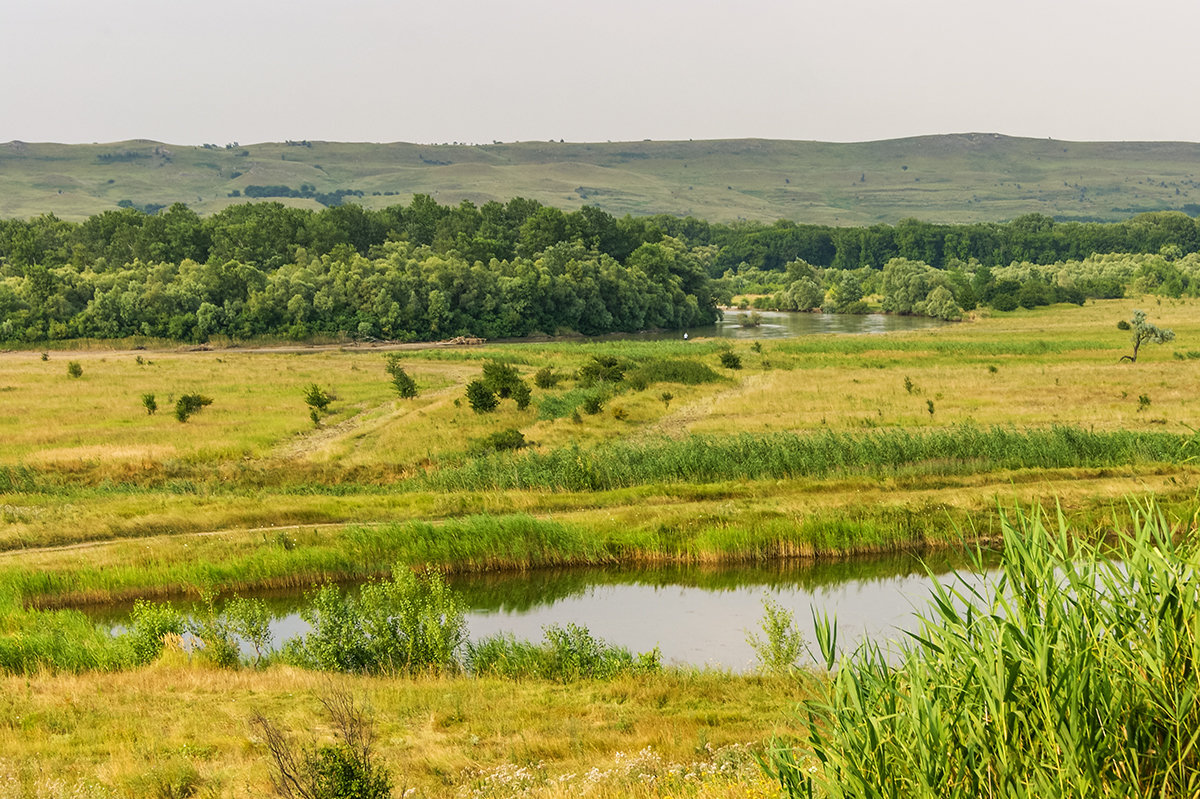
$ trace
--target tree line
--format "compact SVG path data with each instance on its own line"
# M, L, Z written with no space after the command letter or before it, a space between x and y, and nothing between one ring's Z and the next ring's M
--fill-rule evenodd
M408 204L373 210L350 203L315 211L266 202L235 205L204 219L182 203L149 215L136 207L107 211L75 224L49 215L0 221L0 341L141 335L193 341L227 337L345 335L418 341L464 335L494 338L571 331L587 334L707 325L739 293L761 294L756 307L855 313L868 310L864 297L878 295L885 310L952 318L983 303L1000 309L1120 295L1130 283L1175 296L1200 293L1200 225L1182 213L1145 214L1122 223L1057 223L1047 217L1025 216L1006 224L938 225L908 220L891 227L833 228L787 222L718 224L696 219L661 216L617 218L593 206L568 212L519 197L504 203L443 205L421 194Z

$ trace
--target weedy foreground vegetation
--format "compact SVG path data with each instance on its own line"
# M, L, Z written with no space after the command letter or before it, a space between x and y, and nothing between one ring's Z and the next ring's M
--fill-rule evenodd
M5 725L0 725L0 791L17 796L258 796L280 787L282 751L303 783L323 790L359 778L394 795L777 795L947 795L944 790L1059 793L1193 796L1195 704L1182 688L1195 658L1194 579L1200 361L1186 354L1200 333L1196 300L1141 301L1153 320L1177 336L1123 364L1131 342L1116 326L1138 303L1118 300L989 315L922 333L749 342L657 341L544 342L423 349L359 347L178 350L146 340L137 351L97 342L69 352L7 352L0 362L0 659ZM624 562L754 561L956 546L964 540L1004 540L1009 576L972 616L941 594L910 658L894 669L868 648L820 679L782 668L747 675L665 667L650 653L626 653L573 626L547 629L545 642L465 641L440 573ZM357 596L327 586L311 595L311 636L283 647L261 637L262 609L251 600L221 600L259 587L314 586L345 579L375 580ZM194 596L206 610L187 622L164 605L141 602L128 632L116 637L73 608L81 603ZM1039 503L1060 508L1061 528L1001 511ZM208 400L185 418L151 412L148 395L165 409L192 395ZM1123 571L1090 544L1117 536ZM264 645L249 659L227 645L234 634ZM477 408L466 388L477 381L496 404ZM1154 509L1130 516L1129 498L1151 496ZM1110 725L1092 727L1091 706L1106 707ZM1059 761L1084 748L1096 759Z

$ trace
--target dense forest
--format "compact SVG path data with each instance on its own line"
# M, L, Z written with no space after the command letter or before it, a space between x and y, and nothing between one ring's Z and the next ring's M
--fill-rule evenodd
M447 206L419 194L409 203L374 211L349 202L315 212L268 202L239 204L204 218L180 203L152 214L133 207L108 211L74 224L49 215L0 221L0 340L32 342L66 338L144 336L190 341L278 336L300 339L324 334L420 341L462 335L496 338L571 331L587 334L699 326L717 319L719 305L739 299L758 308L865 313L873 296L883 310L953 319L983 303L999 310L1122 295L1128 286L1175 296L1200 294L1200 222L1179 212L1148 213L1120 223L1062 223L1034 214L1005 223L948 225L906 220L894 226L842 228L786 222L721 224L667 216L617 218L593 206L569 213L527 199Z

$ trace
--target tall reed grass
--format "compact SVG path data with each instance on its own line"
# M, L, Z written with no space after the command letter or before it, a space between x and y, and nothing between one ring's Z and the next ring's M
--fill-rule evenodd
M545 452L516 455L498 454L448 466L415 479L417 483L444 490L503 490L529 488L560 490L604 490L650 483L826 477L837 474L890 475L912 473L939 475L974 473L1003 469L1099 467L1184 460L1185 438L1174 434L1125 431L1098 432L1070 426L1030 429L963 425L924 432L892 429L861 433L826 431L814 434L694 436L681 440L662 439L645 442L621 442L590 450L574 445Z
M1071 535L1061 515L1053 526L1039 513L1015 515L1004 527L1004 551L1001 575L985 588L951 590L938 582L931 604L899 665L892 666L878 647L867 645L837 663L835 622L819 623L817 639L827 664L838 668L826 684L814 679L817 698L802 702L809 750L778 746L765 763L789 796L862 797L1194 797L1200 794L1200 550L1193 539L1178 545L1172 527L1154 507L1136 508L1132 533L1118 535L1115 542L1088 544Z

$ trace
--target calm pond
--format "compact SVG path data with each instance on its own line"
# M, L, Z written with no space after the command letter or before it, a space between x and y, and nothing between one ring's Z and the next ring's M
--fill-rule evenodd
M868 637L880 644L903 639L905 630L916 630L915 613L927 606L931 584L926 565L946 584L979 583L982 578L964 570L956 576L954 571L964 560L939 553L921 557L903 554L880 557L811 561L793 560L750 566L543 570L520 573L459 576L450 581L468 605L467 623L469 638L477 639L498 633L510 633L519 639L541 641L545 626L573 623L587 627L593 635L638 653L659 647L665 663L715 667L741 671L754 668L755 656L746 635L760 632L764 599L769 598L792 611L808 642L813 643L811 611L836 616L843 650ZM272 626L275 645L304 633L308 626L297 613L304 601L303 592L264 595L276 617ZM88 611L100 623L123 628L129 607L107 607Z
M689 338L713 337L748 339L775 339L817 334L875 334L936 328L950 324L941 320L924 317L887 314L867 314L863 315L739 310L726 310L723 319L715 325L688 329ZM683 333L662 334L666 338L681 338ZM758 319L758 324L747 326L752 314Z

